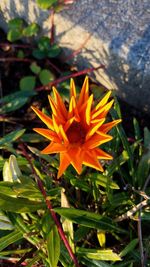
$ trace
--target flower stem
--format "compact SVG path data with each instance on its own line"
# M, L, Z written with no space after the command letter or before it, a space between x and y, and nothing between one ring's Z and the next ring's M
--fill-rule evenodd
M46 191L43 185L43 183L39 176L38 176L36 171L29 156L27 152L24 144L22 143L20 146L24 155L28 161L32 170L32 174L33 173L36 180L38 186L45 200L48 210L49 210L52 217L57 227L59 235L63 242L66 248L67 249L70 256L76 267L80 267L77 259L73 252L71 247L66 237L59 220L58 219L55 212L54 211L51 202L47 197Z

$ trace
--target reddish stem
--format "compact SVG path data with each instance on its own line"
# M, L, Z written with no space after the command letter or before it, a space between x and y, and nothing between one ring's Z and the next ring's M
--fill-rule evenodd
M96 71L96 70L101 68L105 68L104 65L101 65L95 68L94 67L85 69L85 70L80 71L76 73L73 73L69 75L62 77L51 82L46 85L38 87L34 90L38 91L45 90L49 90L49 86L50 87L66 80L70 78L77 77L91 72Z
M54 13L55 13L53 8L49 11L51 12L50 17L51 25L50 38L50 44L53 45L54 43L54 33L55 29L54 22Z
M44 188L43 183L40 178L37 174L35 169L29 156L27 152L24 144L22 143L20 146L24 155L28 161L32 170L32 172L34 175L38 186L46 202L47 208L48 208L55 223L57 227L60 237L62 240L65 246L68 251L68 252L76 267L80 267L77 258L75 256L65 235L61 225L56 215L56 214L53 209L52 205L50 201L47 197L46 190Z
M26 58L18 58L14 57L8 58L10 57L6 58L8 57L4 58L0 58L0 62L15 62L13 61L22 62L29 62L30 63L34 61Z

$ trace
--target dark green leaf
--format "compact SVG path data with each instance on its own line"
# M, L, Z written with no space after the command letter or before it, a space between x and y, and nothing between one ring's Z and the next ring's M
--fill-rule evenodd
M10 143L15 141L23 135L25 131L25 129L21 129L21 130L12 131L12 132L6 135L2 138L0 140L0 146L4 145L10 142Z
M139 241L138 242L138 238L134 239L123 249L119 255L121 256L119 257L123 257L127 254L133 251L136 246L137 245Z
M20 18L15 18L11 20L8 22L8 25L9 29L13 30L18 29L22 29L24 22L24 20Z
M59 45L54 44L56 45L51 46L47 54L49 58L53 58L59 55L61 51L60 47L57 46Z
M113 231L120 232L126 232L120 228L109 218L101 215L86 211L72 208L56 208L53 210L59 214L72 221L80 225L97 229L104 230L109 232Z
M34 76L25 76L27 77L23 77L20 81L19 85L21 90L26 91L30 91L34 89L36 81L36 77Z
M27 103L28 99L32 96L36 95L36 92L34 91L30 91L26 90L28 91L21 91L15 92L6 96L1 99L0 100L0 113L3 114L14 111L21 108L23 105Z

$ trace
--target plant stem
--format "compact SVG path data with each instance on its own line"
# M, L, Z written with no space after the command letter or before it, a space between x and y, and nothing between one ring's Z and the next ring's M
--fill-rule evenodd
M62 240L65 246L68 251L68 252L76 267L80 267L77 259L73 252L67 239L65 235L61 225L56 215L56 214L53 210L53 209L52 205L50 201L47 197L46 191L43 185L43 183L40 178L37 174L35 169L29 156L25 148L25 145L22 143L20 146L24 155L28 161L32 170L32 174L33 173L36 180L38 186L46 202L47 208L48 208L55 223L57 227L60 237Z

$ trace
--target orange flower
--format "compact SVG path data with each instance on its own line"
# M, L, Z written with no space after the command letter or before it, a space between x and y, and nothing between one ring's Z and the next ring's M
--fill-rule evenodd
M110 90L94 108L93 103L93 94L89 96L89 86L88 77L86 77L79 96L77 98L75 85L73 79L71 79L70 88L70 101L68 111L66 108L61 97L56 89L53 86L54 101L51 96L48 97L52 111L52 118L44 114L36 108L31 107L38 116L46 125L49 129L39 128L34 128L35 131L50 140L50 144L40 153L47 154L60 153L60 164L58 174L58 178L61 176L70 164L74 167L78 174L80 174L82 170L82 164L86 165L103 172L103 168L98 159L104 159L111 160L112 156L108 154L99 148L100 145L111 140L113 137L106 133L113 127L121 121L121 119L106 123L105 124L106 116L113 104L114 100L108 101L111 94Z

